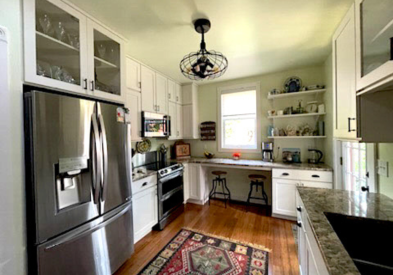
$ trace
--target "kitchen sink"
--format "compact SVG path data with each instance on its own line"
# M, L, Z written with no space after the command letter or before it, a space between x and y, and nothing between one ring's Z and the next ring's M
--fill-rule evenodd
M374 274L383 275L393 275L393 259L392 255L393 243L393 222L376 220L374 219L362 218L333 213L325 213L325 215L347 251L362 275Z

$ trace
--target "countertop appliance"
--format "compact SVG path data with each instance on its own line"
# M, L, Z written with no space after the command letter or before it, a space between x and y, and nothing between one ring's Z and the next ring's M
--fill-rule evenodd
M323 153L319 150L315 149L308 149L309 155L308 163L309 162L311 164L319 164L321 161L323 157Z
M170 132L170 116L165 115L156 113L142 111L142 137L169 137L171 133Z
M133 253L133 240L131 176L131 149L130 126L125 120L123 106L70 96L40 91L29 91L24 93L26 162L26 197L28 244L29 274L50 275L56 274L91 275L100 275L113 274Z
M274 143L272 142L262 142L262 160L268 162L273 162L274 160L273 153L274 147Z

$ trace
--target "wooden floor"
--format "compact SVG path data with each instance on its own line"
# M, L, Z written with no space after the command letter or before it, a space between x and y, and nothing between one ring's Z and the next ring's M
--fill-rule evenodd
M211 205L202 206L191 204L186 204L186 211L169 225L162 231L153 231L141 240L135 246L135 252L131 258L119 269L116 275L135 275L175 236L182 227L187 227L197 230L241 241L263 245L272 250L269 256L269 275L276 275L282 274L289 275L299 275L297 252L292 230L292 222L273 218L265 215L265 210L256 207L251 207L247 213L244 205L232 203L225 209L223 201L212 201Z

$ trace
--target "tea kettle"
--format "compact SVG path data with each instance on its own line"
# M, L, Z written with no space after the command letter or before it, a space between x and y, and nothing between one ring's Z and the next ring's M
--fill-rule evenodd
M322 158L323 158L323 154L320 150L314 149L308 149L309 153L309 157L308 162L312 164L319 164Z

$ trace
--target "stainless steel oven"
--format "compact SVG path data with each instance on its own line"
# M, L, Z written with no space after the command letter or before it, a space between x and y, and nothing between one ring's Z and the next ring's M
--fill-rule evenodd
M146 112L142 112L142 137L169 137L171 133L170 132L170 117L166 115L156 113Z
M158 216L159 218L158 229L161 230L171 221L184 211L184 207L183 203L184 199L183 190L183 166L179 164L175 164L167 168L158 171L158 205L159 211Z

